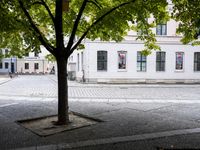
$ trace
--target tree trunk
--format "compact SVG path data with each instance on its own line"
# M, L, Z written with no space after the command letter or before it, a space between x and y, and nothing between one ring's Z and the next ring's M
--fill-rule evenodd
M57 124L60 125L65 125L69 123L70 122L69 120L68 107L68 91L67 74L67 60L64 58L57 58L57 68L58 84L58 119Z

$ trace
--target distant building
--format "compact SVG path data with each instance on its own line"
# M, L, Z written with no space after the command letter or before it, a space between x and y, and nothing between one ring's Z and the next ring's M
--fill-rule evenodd
M44 48L41 48L41 52L39 53L35 52L31 52L27 54L27 55L20 59L17 59L17 70L18 74L45 74L50 72L54 64L48 61L45 57L48 53L49 54Z
M43 48L41 48L41 52L39 53L33 52L27 53L27 55L22 58L13 57L9 58L3 58L0 62L0 73L3 74L13 73L24 74L43 74L50 73L52 69L55 64L54 62L50 62L44 57L48 54L50 54ZM7 49L3 49L2 52L4 54L9 50Z
M17 63L17 58L15 57L11 57L9 58L4 58L1 60L0 61L0 74L4 74L13 73L17 72L17 65L16 61ZM8 54L9 50L7 49L1 49L0 52L1 54L6 55Z

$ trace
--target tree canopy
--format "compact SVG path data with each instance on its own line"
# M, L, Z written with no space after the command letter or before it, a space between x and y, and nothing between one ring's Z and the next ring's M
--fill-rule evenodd
M177 30L177 32L183 34L183 37L182 42L185 44L187 44L191 42L194 44L192 45L200 45L200 43L198 39L198 37L200 34L200 0L173 0L174 8L173 6L173 11L172 15L175 20L179 22L179 27Z
M138 39L145 41L146 50L159 49L155 44L155 36L150 29L155 26L155 23L150 23L145 19L153 16L157 22L163 21L168 19L168 14L166 9L167 5L166 0L93 0L71 0L69 3L69 10L63 12L63 36L67 37L65 41L65 47L71 48L70 53L78 47L83 39L86 38L93 40L98 39L106 41L113 40L118 42L122 40L125 35L131 30L142 30L142 34L139 35ZM54 48L56 45L56 30L55 26L56 22L55 18L56 14L56 1L48 0L14 0L10 1L6 0L1 0L0 9L1 12L0 17L0 44L1 48L6 47L11 49L11 54L19 56L24 54L27 51L39 50L39 45L44 45L52 53ZM63 0L63 4L67 4Z

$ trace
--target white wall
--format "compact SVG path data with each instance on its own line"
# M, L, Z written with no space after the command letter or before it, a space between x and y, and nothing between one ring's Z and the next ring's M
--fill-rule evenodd
M84 52L88 55L85 56L86 63L85 61L85 78L95 82L97 81L101 82L106 81L113 81L118 79L123 80L145 80L150 79L157 80L161 80L165 79L169 80L173 79L178 80L185 80L192 79L192 80L196 79L200 80L200 72L194 72L193 70L194 56L194 52L200 52L200 46L196 46L194 47L190 45L174 44L160 44L162 51L166 51L166 66L164 72L156 72L156 53L154 50L151 55L147 56L147 72L137 72L137 51L139 51L143 48L143 44L129 43L124 42L120 43L113 43L109 42L105 43L99 42L87 42L85 46L86 48ZM104 50L108 51L108 58L107 71L97 71L97 50ZM127 69L123 71L118 70L118 53L116 52L121 51L127 51ZM184 52L184 67L183 71L175 71L175 52ZM76 75L79 79L83 75L80 73Z

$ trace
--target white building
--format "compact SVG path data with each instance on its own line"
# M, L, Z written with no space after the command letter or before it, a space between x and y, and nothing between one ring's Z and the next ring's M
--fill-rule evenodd
M49 54L47 50L42 47L41 48L40 53L33 52L27 53L27 55L22 58L12 57L6 58L2 58L4 59L0 60L0 74L18 73L19 74L43 74L50 73L50 71L51 73L53 66L55 71L55 62L50 62L44 57L48 54ZM3 49L2 48L1 53L6 56L9 52L9 50L7 49Z
M22 74L44 74L49 73L54 65L55 64L50 62L44 57L48 54L50 54L42 47L41 46L41 51L40 53L34 52L27 53L27 55L20 59L17 59L17 73Z
M76 81L83 81L95 83L200 83L200 46L183 45L180 41L181 36L176 35L176 29L178 25L175 21L171 20L165 24L160 24L152 30L157 36L157 44L161 47L161 51L153 51L152 54L146 57L141 55L141 51L144 47L143 43L135 40L137 36L137 33L131 32L129 34L125 39L125 40L119 43L113 42L104 42L96 40L94 41L86 40L82 43L86 45L84 50L75 51L73 54L73 60L69 59L69 66L72 62L76 64Z

